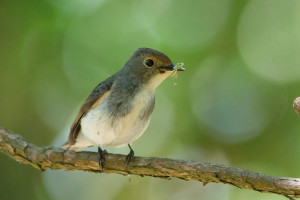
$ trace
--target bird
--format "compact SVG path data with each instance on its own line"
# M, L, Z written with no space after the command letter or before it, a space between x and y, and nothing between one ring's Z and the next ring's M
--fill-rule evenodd
M161 83L175 72L186 70L182 67L176 68L169 57L162 52L149 48L138 48L132 55L122 68L116 73L97 85L92 91L81 107L77 116L72 124L67 142L61 147L66 150L81 151L84 147L98 146L98 161L102 172L103 170L106 151L101 149L104 147L120 147L128 145L130 151L126 158L127 164L126 169L134 156L134 152L131 146L133 142L137 140L144 132L148 127L155 104L155 93L156 89Z

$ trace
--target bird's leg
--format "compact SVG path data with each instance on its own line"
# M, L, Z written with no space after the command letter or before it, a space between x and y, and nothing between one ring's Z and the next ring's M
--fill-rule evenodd
M105 154L107 153L105 149L104 152L99 146L98 149L98 158L99 166L102 173L105 159Z
M134 156L134 152L129 143L128 146L130 148L130 152L129 153L126 157L126 162L127 160L126 167L126 171L130 162L131 161L132 161Z

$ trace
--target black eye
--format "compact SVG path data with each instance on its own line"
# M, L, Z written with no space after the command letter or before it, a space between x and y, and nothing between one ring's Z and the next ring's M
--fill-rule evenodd
M145 63L148 67L152 67L154 65L154 61L151 59L147 59L145 62Z

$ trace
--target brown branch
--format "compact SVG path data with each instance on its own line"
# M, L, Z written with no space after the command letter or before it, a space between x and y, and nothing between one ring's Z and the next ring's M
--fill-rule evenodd
M224 165L202 162L175 160L165 158L135 157L134 162L129 165L126 171L125 156L116 154L105 154L105 160L104 173L115 173L125 175L149 176L167 179L177 178L189 181L189 180L200 181L205 185L209 182L230 184L240 188L250 189L263 192L280 194L290 199L294 199L290 196L296 197L300 197L300 179L295 178L277 177L266 175L245 170ZM49 169L58 170L58 169L75 170L80 170L97 173L100 173L98 164L97 153L93 152L80 152L68 151L55 147L38 147L28 142L19 135L13 133L0 127L0 150L7 153L14 159L18 161L32 166L42 171Z
M297 97L294 101L293 105L294 109L297 113L299 116L300 114L300 97Z

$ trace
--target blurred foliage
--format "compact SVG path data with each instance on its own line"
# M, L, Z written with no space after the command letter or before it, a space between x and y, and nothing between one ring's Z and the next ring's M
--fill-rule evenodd
M300 133L300 120L292 108L293 99L300 95L299 89L300 77L300 2L296 0L251 0L246 1L232 0L191 1L169 0L138 1L81 0L43 0L13 1L3 0L0 3L0 95L0 125L20 134L37 145L61 145L67 138L69 128L82 102L97 84L120 69L132 53L139 47L148 47L160 50L170 56L174 63L184 61L187 71L180 73L175 88L171 79L166 81L158 88L156 106L150 126L142 137L133 144L137 156L154 156L222 163L272 175L299 177ZM0 153L0 199L73 199L190 199L222 200L257 199L283 199L279 196L238 189L225 185L213 184L203 187L201 183L175 180L168 181L150 178L126 177L115 175L98 175L79 172L49 171L42 173L28 166L21 165ZM111 152L129 153L127 148L108 150Z

